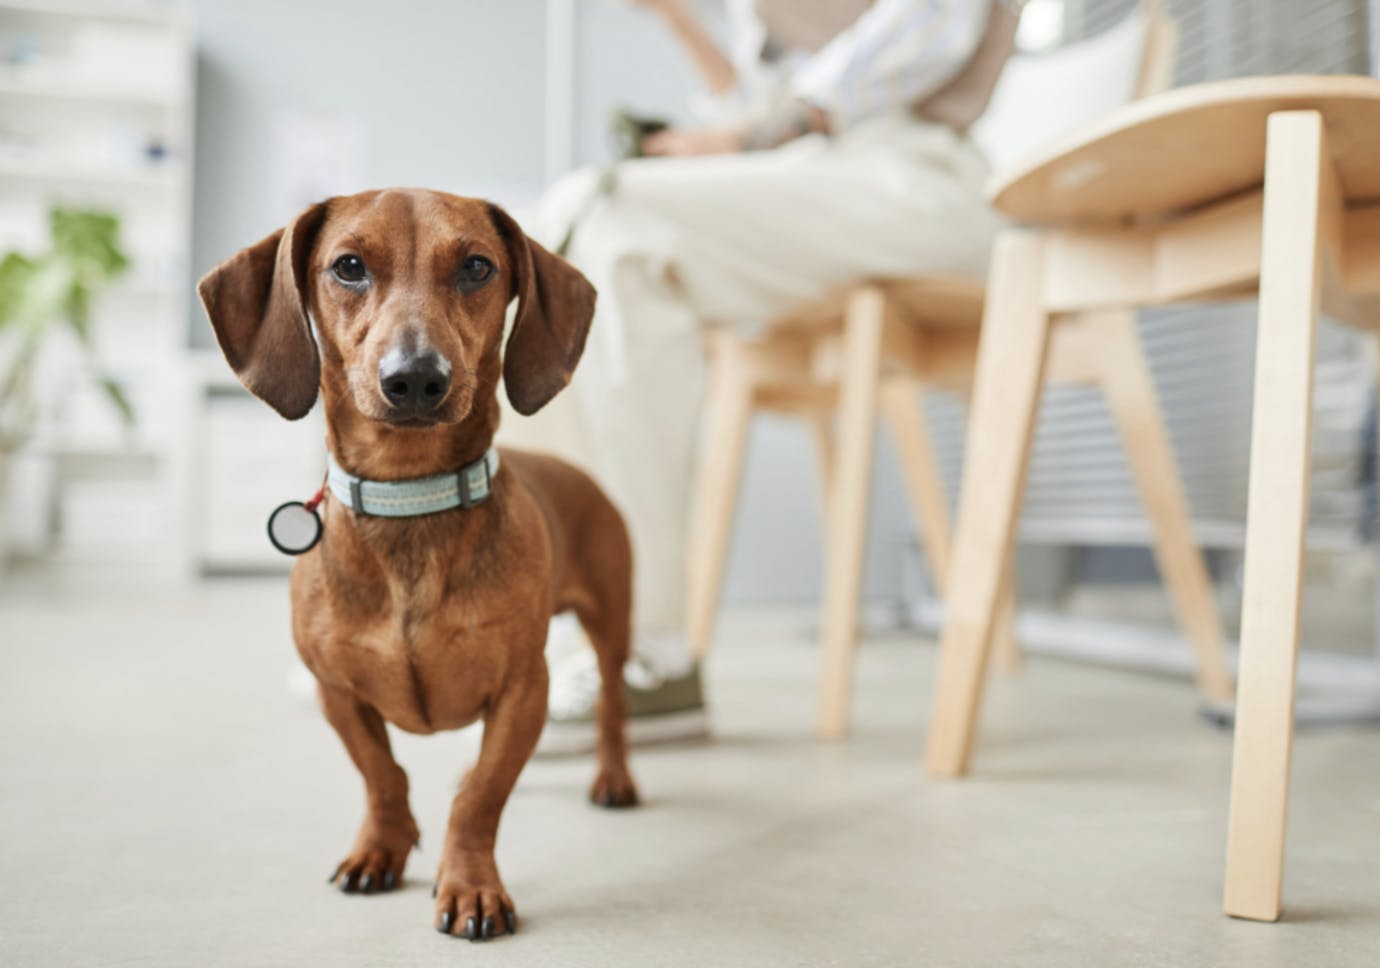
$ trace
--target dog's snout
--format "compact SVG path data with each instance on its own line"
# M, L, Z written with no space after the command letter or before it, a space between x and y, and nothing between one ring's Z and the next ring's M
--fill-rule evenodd
M382 393L396 412L412 415L426 414L440 406L450 388L450 368L442 356L434 350L420 353L389 352L381 362L379 376Z

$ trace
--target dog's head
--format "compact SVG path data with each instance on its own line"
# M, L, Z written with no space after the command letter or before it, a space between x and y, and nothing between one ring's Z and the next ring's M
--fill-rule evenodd
M568 383L585 343L594 310L595 290L577 270L527 237L507 213L484 201L416 190L386 190L335 198L307 209L289 225L229 259L202 278L197 287L225 357L246 387L289 420L303 417L316 401L324 362L349 405L364 417L399 429L460 423L496 388L500 367L509 399L519 413L534 414ZM515 296L519 301L514 327L500 356L507 306Z

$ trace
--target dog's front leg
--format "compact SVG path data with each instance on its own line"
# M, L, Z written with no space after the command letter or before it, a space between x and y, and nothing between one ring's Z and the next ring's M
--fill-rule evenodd
M337 732L364 779L366 788L367 812L353 847L329 879L345 893L389 890L401 883L408 854L418 841L419 831L408 806L408 781L405 773L393 758L385 724L378 712L346 691L319 685L320 703L327 719Z
M545 721L547 704L547 675L545 662L539 660L527 676L516 676L486 714L480 755L453 802L444 851L436 878L436 928L443 932L478 940L516 931L516 910L499 877L493 854L500 816L518 776L533 751Z

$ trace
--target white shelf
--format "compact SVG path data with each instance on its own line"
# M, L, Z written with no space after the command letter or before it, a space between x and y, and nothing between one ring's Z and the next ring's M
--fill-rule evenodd
M79 184L91 186L160 189L181 187L184 171L180 163L170 162L155 168L151 167L145 170L114 168L0 160L0 179L9 178L40 182Z
M270 548L260 554L246 551L233 555L221 553L211 559L199 562L198 573L205 576L274 575L290 573L293 559Z
M185 358L185 364L192 375L193 384L202 395L212 391L223 394L227 391L242 393L247 399L249 395L219 350L214 348L198 348L187 351Z
M170 281L162 281L136 278L116 283L102 294L102 298L139 299L175 297L182 294L185 288L181 285Z
M66 461L85 463L106 462L156 462L162 457L162 451L150 445L134 444L128 446L74 443L65 443L35 449L38 455L52 457Z
M44 16L58 18L83 18L161 26L168 23L170 16L181 16L176 5L167 3L94 3L81 0L0 0L0 13L11 12L34 16Z
M0 73L0 97L65 100L105 104L126 104L170 110L180 108L183 104L181 97L171 97L164 93L102 87L94 84L65 82L52 79L25 79L9 73Z
M36 35L29 63L0 66L0 126L12 132L0 154L0 195L5 245L38 249L46 244L45 213L56 203L113 208L119 215L132 270L99 298L91 320L100 367L123 382L137 412L136 428L125 429L87 384L60 417L53 415L26 448L47 476L23 506L25 514L48 523L60 508L61 529L44 526L32 550L47 550L68 561L115 560L182 564L190 561L189 456L198 444L185 411L181 352L186 340L186 260L190 247L191 153L194 142L195 79L191 4L183 0L0 0L0 28ZM147 158L142 145L155 142L179 148L160 161Z
M40 431L34 438L26 442L21 452L29 456L85 463L103 461L150 462L159 460L162 455L159 443L135 432L128 435L69 435L57 436L49 432Z

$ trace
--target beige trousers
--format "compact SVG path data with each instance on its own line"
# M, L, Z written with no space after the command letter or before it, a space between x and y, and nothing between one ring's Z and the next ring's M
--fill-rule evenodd
M657 649L656 640L682 642L687 536L703 375L704 328L712 326L759 327L801 303L857 278L941 272L983 273L996 222L981 197L987 166L975 146L945 127L896 116L872 120L835 139L807 137L770 152L701 158L636 160L620 166L615 194L598 202L576 229L569 257L599 289L595 323L570 390L558 397L537 422L521 430L521 443L559 452L590 469L617 502L629 521L635 547L638 649ZM551 187L529 232L554 246L593 189L598 173L587 169L567 175Z

